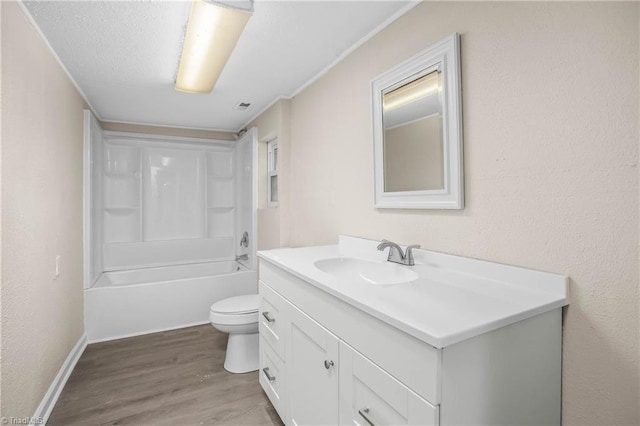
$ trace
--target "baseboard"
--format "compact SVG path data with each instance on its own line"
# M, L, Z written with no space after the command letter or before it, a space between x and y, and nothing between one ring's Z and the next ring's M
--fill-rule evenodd
M147 330L139 332L125 334L121 335L113 336L91 340L87 343L90 344L99 343L103 342L116 340L133 337L150 334L161 332L174 330L207 324L209 324L209 320L185 324L182 325L163 328Z
M87 335L83 334L68 355L55 378L51 384L40 404L36 410L33 418L41 420L41 424L46 424L51 413L70 375L85 349L87 345Z

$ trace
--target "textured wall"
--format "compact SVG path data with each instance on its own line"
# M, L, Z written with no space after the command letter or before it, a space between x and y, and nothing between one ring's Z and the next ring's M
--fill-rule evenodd
M375 36L291 101L292 172L291 237L294 246L334 243L339 233L419 244L428 249L570 275L571 279L571 306L566 310L564 330L563 417L565 424L639 424L638 324L638 82L638 3L484 3L423 3ZM465 153L466 207L463 211L422 211L376 210L373 206L373 153L369 81L386 70L453 32L461 32Z
M62 364L83 333L82 254L82 158L83 100L15 2L3 1L1 5L2 105L2 167L1 171L2 227L2 328L1 363L2 415L16 417L32 416ZM61 275L54 281L55 255L61 255Z

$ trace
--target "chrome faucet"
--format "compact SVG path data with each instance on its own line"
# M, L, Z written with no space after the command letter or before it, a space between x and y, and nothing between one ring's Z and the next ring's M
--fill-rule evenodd
M376 248L381 251L388 247L389 251L387 261L398 263L404 265L411 266L415 265L414 259L412 251L415 248L420 248L420 245L411 245L406 247L406 252L403 252L402 248L397 244L393 242L386 240L382 240L380 244Z

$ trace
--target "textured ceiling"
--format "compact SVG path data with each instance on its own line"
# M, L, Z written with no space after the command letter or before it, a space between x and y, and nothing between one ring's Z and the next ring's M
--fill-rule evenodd
M208 94L190 94L174 91L174 84L191 2L143 1L29 1L24 4L62 61L102 120L237 131L244 124L280 96L289 96L329 65L348 49L408 4L400 1L256 1L255 11L212 93ZM251 102L251 107L243 112L232 108L240 102Z

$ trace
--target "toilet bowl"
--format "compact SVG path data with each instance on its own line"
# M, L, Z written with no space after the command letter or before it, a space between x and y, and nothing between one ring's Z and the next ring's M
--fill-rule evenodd
M210 311L210 322L215 329L229 334L224 365L225 370L234 373L243 373L257 370L259 366L258 306L259 298L256 294L227 298L212 304Z

